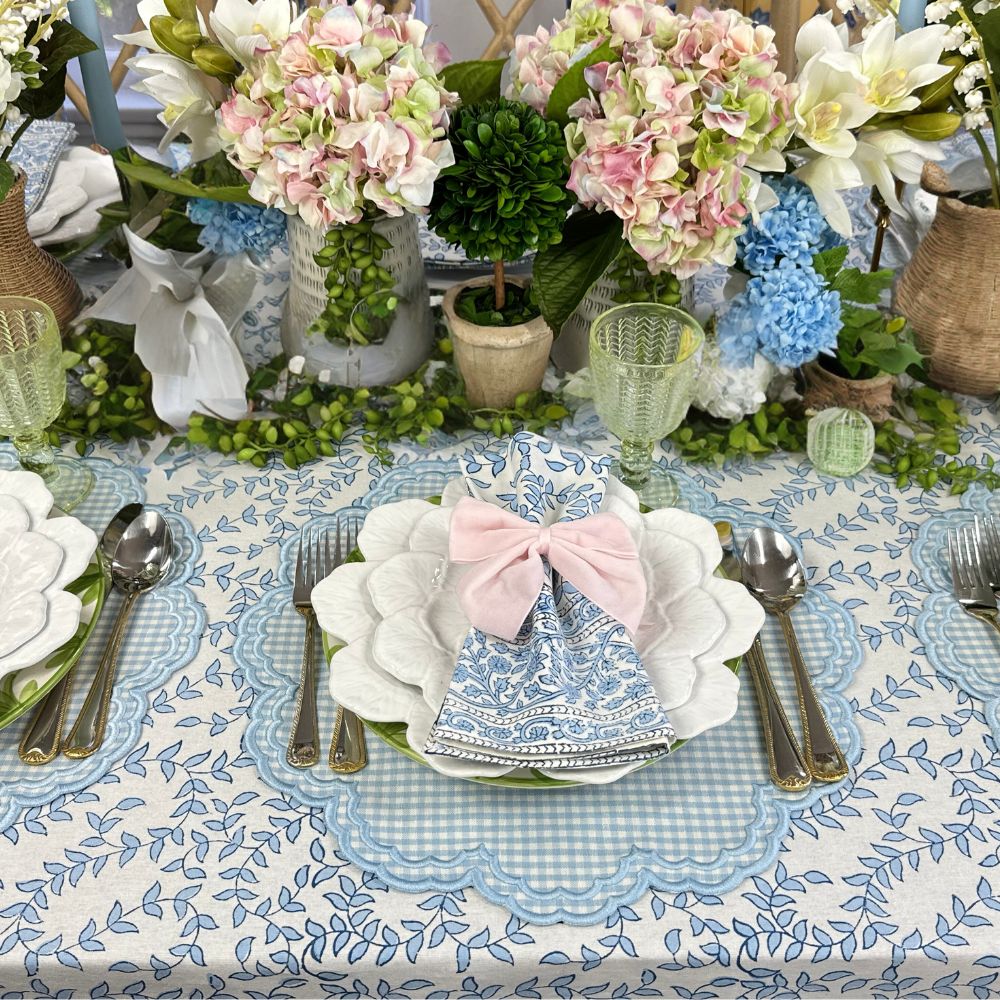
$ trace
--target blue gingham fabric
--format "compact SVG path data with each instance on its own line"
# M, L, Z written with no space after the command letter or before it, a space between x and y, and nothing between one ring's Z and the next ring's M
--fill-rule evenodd
M394 887L414 892L473 886L488 899L529 922L590 924L604 920L649 891L725 893L772 864L790 824L792 809L807 809L837 789L819 785L796 797L777 792L769 782L753 697L743 697L735 720L696 738L666 759L609 786L539 792L490 787L444 777L369 738L372 764L358 775L344 780L322 769L303 772L284 762L303 627L289 602L296 542L285 544L279 584L239 621L234 657L257 694L245 745L267 782L297 799L322 810L338 851ZM800 642L832 724L850 762L858 759L861 740L843 690L863 658L847 612L821 591L813 591L794 615ZM434 495L459 467L429 460L408 466L405 477L386 476L348 516L359 520L374 505ZM734 521L740 537L764 519L718 503L683 476L685 505L707 517ZM768 623L767 650L777 663L782 651L778 628ZM789 705L793 703L790 673L776 671Z
M79 761L60 756L46 766L34 767L21 763L16 749L36 710L32 710L0 732L0 830L6 830L27 809L44 805L86 788L106 774L110 765L136 746L147 709L147 693L175 670L185 666L197 651L206 616L191 586L202 547L187 520L173 512L165 512L173 535L175 551L174 563L163 583L143 596L135 607L129 631L121 647L118 672L104 742L96 754ZM105 461L94 461L95 490L73 514L100 534L117 511L125 504L144 500L144 489L135 473ZM76 680L64 730L67 735L81 708L121 600L120 594L109 591L101 618L75 668ZM0 450L0 462L13 457L8 447Z

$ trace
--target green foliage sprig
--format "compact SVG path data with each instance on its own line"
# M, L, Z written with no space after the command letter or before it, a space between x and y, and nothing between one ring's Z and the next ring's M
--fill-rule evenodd
M134 328L104 321L93 321L83 330L69 335L64 354L69 383L67 400L59 417L49 430L51 443L58 444L61 436L75 437L77 450L82 454L88 442L101 434L119 443L135 439L148 439L170 430L155 414L151 400L152 378L134 351Z
M323 311L310 326L309 333L324 336L331 341L351 342L363 345L382 342L389 331L391 319L399 303L394 275L381 264L385 254L391 247L391 241L376 231L375 219L366 219L352 225L335 227L327 232L323 248L314 255L315 262L326 271L324 282L328 298Z
M267 414L233 423L205 415L193 415L187 437L192 444L201 444L261 467L277 456L294 469L316 458L333 456L347 435L360 431L363 447L386 465L392 464L391 443L406 439L425 444L436 430L453 433L472 428L491 431L497 435L513 433L519 426L536 432L561 421L569 412L557 397L542 391L519 395L513 408L505 410L471 409L462 392L461 382L451 361L451 343L440 341L437 356L404 381L387 387L353 389L326 385L287 373L284 358L278 358L257 371L247 391L254 408Z
M914 344L912 331L902 317L887 315L876 307L892 283L893 271L886 269L874 272L864 272L855 267L843 268L848 252L847 246L839 246L813 256L813 265L830 289L840 294L842 328L839 334L836 359L823 359L822 363L839 375L852 379L868 379L883 373L898 375L908 371L922 379L922 356Z

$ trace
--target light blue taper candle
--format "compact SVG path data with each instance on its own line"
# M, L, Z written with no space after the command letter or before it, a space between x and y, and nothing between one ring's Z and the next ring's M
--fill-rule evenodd
M926 0L900 0L898 16L900 26L903 31L907 32L923 26L925 22L925 14Z
M93 41L97 47L95 51L84 54L80 58L82 77L96 143L111 151L126 147L126 140L117 104L116 94L112 83L101 31L98 11L94 0L70 0L68 7L70 20L74 27Z

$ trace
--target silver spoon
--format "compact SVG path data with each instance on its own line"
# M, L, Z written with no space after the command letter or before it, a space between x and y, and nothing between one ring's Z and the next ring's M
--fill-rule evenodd
M167 573L172 562L173 542L168 524L157 511L146 509L127 526L114 551L111 564L113 583L125 596L81 712L68 738L64 753L69 758L80 759L92 755L102 743L109 713L118 655L132 611L140 596L158 584Z
M777 787L788 792L799 792L811 786L811 776L803 760L802 752L771 678L759 635L757 635L745 657L758 702L770 777ZM728 578L744 584L743 573L731 524L721 520L715 524L723 550L722 570Z
M49 693L43 701L19 746L19 757L23 762L34 765L43 765L52 761L59 754L65 717L76 671L74 666ZM104 532L98 552L100 563L104 573L107 587L112 583L112 562L115 551L126 529L142 512L142 504L129 504L117 513Z
M807 587L804 568L789 540L774 529L757 527L748 537L742 552L743 579L746 585L768 612L774 614L780 622L789 652L799 703L806 765L814 778L826 782L838 781L848 774L847 763L832 733L814 690L800 650L789 613L805 594Z

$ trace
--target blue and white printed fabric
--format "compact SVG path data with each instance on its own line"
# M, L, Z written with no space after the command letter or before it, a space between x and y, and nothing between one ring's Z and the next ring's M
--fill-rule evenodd
M472 627L461 651L449 690L425 749L429 753L491 763L573 769L650 759L667 753L675 735L626 628L546 565L546 575L539 597L514 641L507 641ZM491 447L463 456L461 466L470 496L496 505L526 521L544 526L599 514L606 492L610 460L559 446L537 435L519 432L501 450Z

